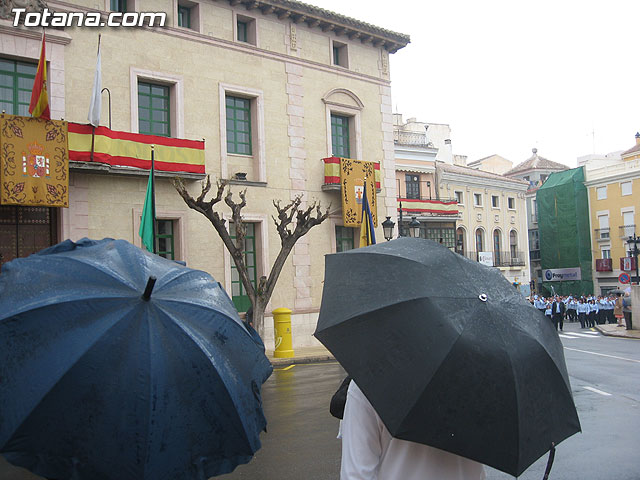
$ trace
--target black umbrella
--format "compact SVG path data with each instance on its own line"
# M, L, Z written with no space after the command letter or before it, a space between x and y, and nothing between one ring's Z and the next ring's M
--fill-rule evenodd
M327 256L322 304L315 336L331 351L368 398L393 437L425 444L469 458L517 476L555 444L581 430L573 400L561 344L552 324L519 293L497 270L467 259L432 241L419 239L403 238L384 243Z

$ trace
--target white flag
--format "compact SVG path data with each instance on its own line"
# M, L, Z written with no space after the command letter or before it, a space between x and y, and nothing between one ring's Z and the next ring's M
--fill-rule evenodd
M95 127L99 126L101 115L101 92L102 88L101 83L101 65L100 42L99 40L95 74L88 117L88 122Z

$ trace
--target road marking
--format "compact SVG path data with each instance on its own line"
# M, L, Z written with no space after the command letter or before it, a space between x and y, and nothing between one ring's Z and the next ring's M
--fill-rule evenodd
M569 335L572 335L585 338L594 338L599 335L597 334L599 333L595 332L581 333L579 332L570 332Z
M582 333L585 334L589 334L591 336L595 336L599 335L599 332L597 331L586 331Z
M593 352L578 349L566 347L564 347L564 349L593 355L600 356L617 359L636 363L640 363L640 360L631 359L627 358L610 355Z
M598 394L605 396L611 396L612 394L599 390L595 388L586 386L586 387L583 388L586 389Z
M295 364L291 364L293 365L290 365L284 368L276 369L278 371L286 371L293 368L294 366L295 368Z
M578 337L562 334L559 334L560 339L561 338L573 339L580 338Z

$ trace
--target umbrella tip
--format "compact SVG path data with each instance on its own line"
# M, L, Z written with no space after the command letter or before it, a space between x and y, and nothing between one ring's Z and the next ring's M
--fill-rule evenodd
M146 285L145 290L141 298L145 301L149 301L154 286L156 282L157 278L153 276L150 276Z

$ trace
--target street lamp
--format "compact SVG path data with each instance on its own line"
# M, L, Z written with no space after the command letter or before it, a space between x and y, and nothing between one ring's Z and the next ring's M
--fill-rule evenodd
M633 243L633 250L631 250L631 254L635 257L636 271L636 284L640 284L640 278L638 260L638 255L640 251L638 248L638 243L640 243L640 237L637 237L634 232L634 235L628 237L627 243L630 247Z
M386 219L382 224L385 240L390 241L393 237L393 230L395 225L396 224L392 221L390 216L387 216Z
M409 228L409 236L413 238L419 238L420 236L420 228L421 224L420 223L416 218L417 217L413 216L411 221L408 226Z

